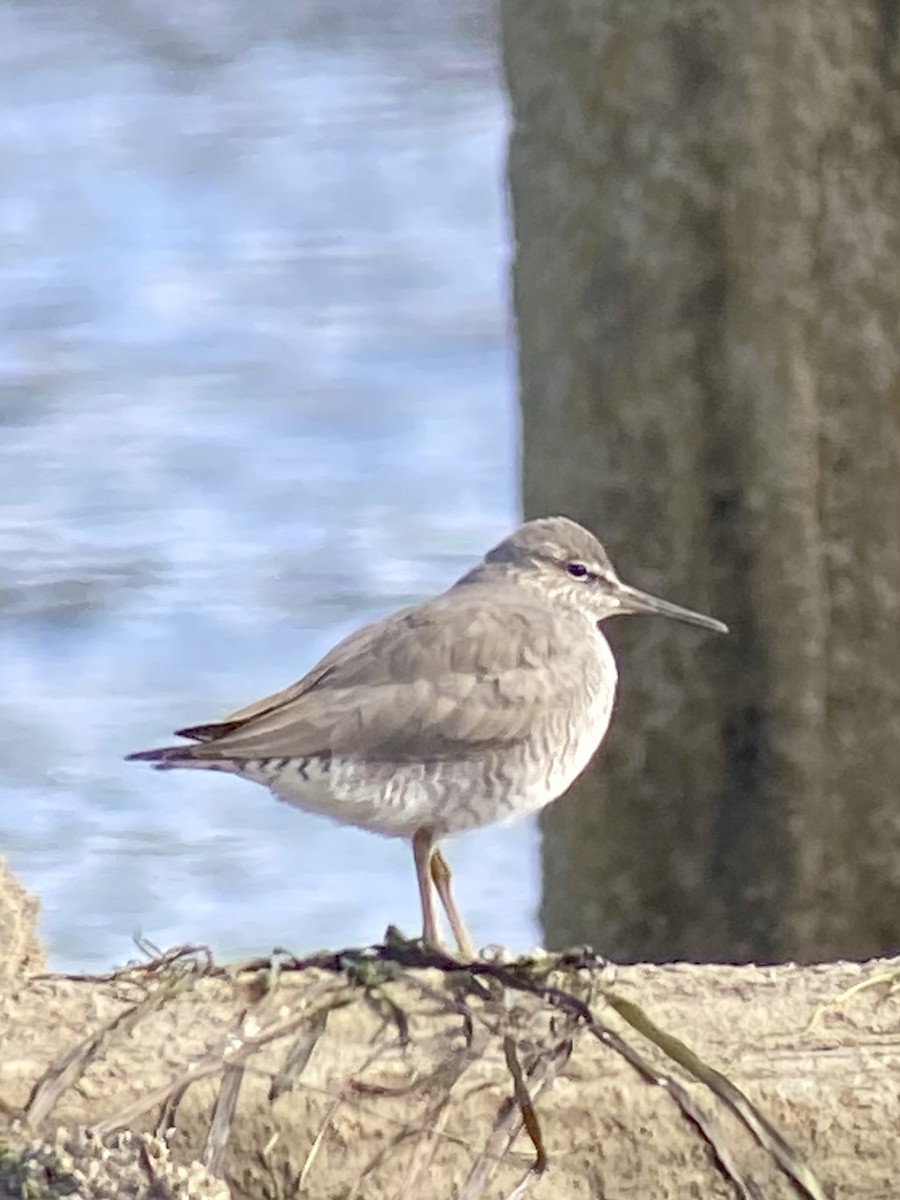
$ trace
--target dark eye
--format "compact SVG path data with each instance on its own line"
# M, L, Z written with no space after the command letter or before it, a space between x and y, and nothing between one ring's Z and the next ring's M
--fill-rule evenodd
M589 574L588 568L583 563L577 562L571 562L566 565L566 570L570 576L581 579L586 578Z

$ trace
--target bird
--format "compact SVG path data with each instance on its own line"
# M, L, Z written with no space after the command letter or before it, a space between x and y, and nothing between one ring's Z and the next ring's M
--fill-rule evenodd
M474 960L478 953L452 895L450 869L438 845L445 837L539 810L560 797L586 768L608 731L617 689L617 664L601 626L607 619L624 614L656 614L725 634L724 623L624 584L599 539L569 517L553 516L525 521L444 592L358 629L340 642L296 683L213 722L175 731L186 743L130 753L127 760L152 763L157 769L199 769L230 773L268 787L276 798L305 811L411 843L422 916L422 943L442 951L435 901L437 895L463 960Z

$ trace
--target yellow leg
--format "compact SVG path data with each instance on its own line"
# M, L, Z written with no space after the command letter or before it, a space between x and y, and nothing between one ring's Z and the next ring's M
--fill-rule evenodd
M430 875L450 923L460 954L465 959L474 961L477 957L477 952L453 899L451 889L451 871L441 852L433 848L430 857Z
M423 923L422 939L425 945L438 949L442 949L439 939L435 915L432 887L432 869L431 864L434 851L432 829L425 827L417 830L413 837L412 842L418 888L420 895Z

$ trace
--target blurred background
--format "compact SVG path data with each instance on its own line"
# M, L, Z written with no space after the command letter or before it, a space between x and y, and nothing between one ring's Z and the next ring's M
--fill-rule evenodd
M443 588L517 520L517 428L506 279L508 244L503 188L506 121L491 4L428 0L285 2L3 0L0 20L0 848L26 886L42 898L42 930L55 968L99 967L130 958L135 930L163 945L201 939L225 954L374 941L390 920L415 933L418 909L409 848L282 808L261 789L219 775L159 775L121 761L127 751L163 742L178 725L211 719L296 679L334 642L360 623ZM473 834L449 846L459 896L476 938L525 949L537 939L536 833L529 822Z
M43 905L42 929L55 967L103 967L130 957L136 930L162 945L203 939L222 955L373 941L391 920L412 933L418 920L409 848L286 810L257 787L209 774L158 776L121 758L290 683L351 628L452 582L524 513L566 512L602 535L625 579L729 622L729 639L704 639L664 622L613 623L622 679L613 732L596 763L539 824L520 823L468 835L449 847L461 904L478 942L594 944L615 960L804 961L895 952L900 942L900 537L900 22L879 0L809 9L808 0L678 0L642 5L596 0L480 0L215 0L186 7L164 0L0 0L0 852Z

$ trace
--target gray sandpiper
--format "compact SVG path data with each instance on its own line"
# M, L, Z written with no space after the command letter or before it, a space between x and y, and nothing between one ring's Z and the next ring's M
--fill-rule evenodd
M229 772L267 786L280 801L380 834L411 839L421 904L424 944L440 948L432 886L444 908L461 955L470 960L477 954L452 896L450 871L437 845L441 838L541 809L563 794L587 765L608 731L616 690L618 669L600 624L609 617L631 613L658 614L724 633L723 623L640 591L620 581L603 546L592 534L567 517L527 521L487 553L481 562L443 593L359 629L337 645L297 683L215 722L176 731L192 743L132 753L128 759L152 762L158 769L189 768Z

